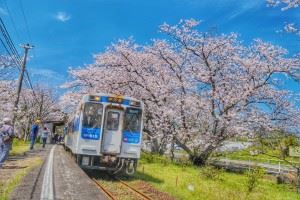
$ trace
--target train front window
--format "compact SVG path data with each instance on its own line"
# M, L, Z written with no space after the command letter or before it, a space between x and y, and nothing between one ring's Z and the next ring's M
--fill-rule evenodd
M141 125L141 110L139 109L131 108L127 108L126 112L125 113L125 118L124 129L125 131L136 132L140 131Z
M111 131L115 131L119 129L119 122L120 114L119 112L109 111L107 114L106 129Z
M83 121L83 127L90 128L101 128L102 118L103 112L103 108L102 104L98 104L89 102L87 104L86 102L84 106Z

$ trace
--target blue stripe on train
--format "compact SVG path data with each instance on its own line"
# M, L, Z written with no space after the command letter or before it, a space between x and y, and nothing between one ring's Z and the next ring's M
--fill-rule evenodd
M83 127L81 133L81 137L84 139L99 140L100 138L101 129L99 128L91 128Z
M109 98L108 96L101 96L101 100L100 101L105 103L109 103L108 97ZM130 100L126 99L123 99L123 100L122 104L125 105L129 106L130 104Z
M127 131L123 131L123 142L134 144L138 144L140 141L140 132L133 132Z

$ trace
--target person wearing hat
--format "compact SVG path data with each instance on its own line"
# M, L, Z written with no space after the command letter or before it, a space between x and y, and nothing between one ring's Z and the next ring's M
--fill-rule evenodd
M36 139L38 134L40 121L38 118L36 121L34 121L33 125L32 125L30 138L31 140L30 146L30 150L33 150Z
M0 129L0 167L1 169L4 163L7 159L12 146L13 139L15 136L12 124L10 118L4 118L2 127Z

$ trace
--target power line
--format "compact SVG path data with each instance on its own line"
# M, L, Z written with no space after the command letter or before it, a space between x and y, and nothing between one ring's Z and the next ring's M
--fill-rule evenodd
M0 25L1 32L5 39L8 46L9 47L7 47L2 39L1 38L1 42L8 53L14 61L20 72L21 72L21 67L23 63L21 62L21 58L13 42L1 17L0 16L0 20L1 26ZM19 2L22 14L24 19L25 25L29 40L32 41L31 35L30 33L28 24L24 9L23 4L21 0L19 0ZM36 97L32 84L28 71L26 69L25 73L26 77L25 80L27 84L30 88L31 89L36 101ZM10 11L5 0L3 0L6 8L9 14L9 16L17 36L18 37L20 38L13 19L11 15ZM10 50L11 52L8 51Z
M19 2L22 14L25 24L26 29L28 36L30 42L33 43L35 42L32 39L29 26L25 12L24 6L23 5L22 0L19 0ZM37 58L36 53L34 48L33 51L32 51L35 58ZM37 61L33 59L34 64L37 66L38 66L36 62Z
M1 32L5 39L7 46L1 38L1 42L7 52L14 61L20 72L21 72L21 68L22 64L20 56L9 34L3 21L1 17L0 18L0 28ZM27 84L31 89L32 91L36 101L37 101L36 97L31 81L31 80L27 70L26 72L25 70L26 78L25 80Z
M26 29L28 36L30 42L33 43L33 42L30 32L29 26L25 12L24 7L22 1L23 0L19 0L19 2L22 14L25 24ZM30 78L28 71L26 69L26 75L29 82L30 86L32 89L33 91L33 89ZM33 53L35 58L37 58L35 51L35 49L33 49ZM33 62L35 63L36 66L37 64L33 58Z
M12 16L13 16L12 13L9 8L7 4L7 1L5 0L1 0L1 1L5 8L8 13L8 17L9 17L12 24L14 30L19 41L21 41L21 38L19 33L16 27L15 21L14 20Z
M22 0L19 0L19 2L21 10L25 23L26 30L29 38L29 41L32 42L31 34L30 33L27 19L25 13L23 5Z
M1 17L0 18L0 29L9 47L9 48L16 58L19 64L20 67L21 65L21 61L20 61L21 59L19 54L9 34L3 21Z

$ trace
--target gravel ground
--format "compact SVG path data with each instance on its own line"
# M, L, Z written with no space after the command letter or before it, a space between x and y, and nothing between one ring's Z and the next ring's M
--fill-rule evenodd
M96 172L88 170L86 170L87 174L91 177L97 179L103 187L109 191L117 200L138 200L143 199L138 195L134 193L129 189L121 184L118 180L113 179L112 177L108 175L104 172ZM139 191L145 194L154 200L174 200L176 199L172 197L168 194L160 191L155 188L146 182L132 177L124 176L120 175L116 177L125 182Z

